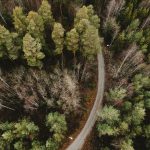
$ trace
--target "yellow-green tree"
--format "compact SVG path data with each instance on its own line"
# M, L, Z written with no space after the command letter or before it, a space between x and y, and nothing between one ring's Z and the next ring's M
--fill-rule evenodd
M41 68L43 64L42 64L41 60L45 57L44 53L41 52L42 45L41 44L39 39L36 39L32 37L28 32L24 37L23 40L23 48L24 56L27 60L29 66L36 66L40 68Z
M10 33L5 27L0 25L0 58L5 57L3 56L7 56L11 59L14 60L18 58L18 52L20 48L21 47L14 44L16 43L17 45L17 40L18 34L16 33Z
M13 11L13 16L14 26L18 33L22 33L21 34L25 32L27 29L26 16L25 16L21 7L15 7L15 9Z
M38 11L39 14L42 18L44 22L44 24L53 26L54 23L54 19L52 15L51 6L47 0L43 0L41 5Z
M60 23L54 23L54 25L52 33L52 38L55 44L55 53L58 54L62 54L63 53L64 41L64 34L65 30Z
M27 29L30 34L35 38L39 38L43 44L44 37L43 36L44 29L44 25L42 17L36 12L32 11L30 11L27 17L27 25L28 23Z
M75 53L79 48L79 35L75 28L71 29L68 33L67 31L66 38L66 45L68 50L73 52L75 55Z
M84 6L77 11L76 16L74 21L75 25L76 26L81 20L85 19L89 20L90 24L96 27L96 28L100 28L99 27L100 20L98 16L94 14L94 10L92 5L87 6L89 7Z
M94 55L95 56L101 49L101 40L99 36L98 29L97 30L94 26L90 25L89 25L83 34L81 38L81 47L80 51L82 52L83 56L90 60L91 58L92 60Z
M66 45L68 50L73 52L74 56L74 68L76 64L76 60L75 55L77 50L79 50L79 38L80 38L78 33L74 27L73 29L71 29L68 33L67 31L66 38Z

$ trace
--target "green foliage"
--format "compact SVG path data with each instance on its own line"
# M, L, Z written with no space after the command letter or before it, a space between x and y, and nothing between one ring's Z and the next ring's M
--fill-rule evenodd
M15 150L25 150L25 146L24 148L23 143L22 141L19 141L15 143L14 146Z
M7 45L7 40L11 41L12 40L11 37L10 33L5 27L0 25L0 58L2 58L5 54L6 56L6 52L8 45L7 47L8 43Z
M38 142L40 141L34 140L32 143L32 149L30 150L46 150L46 148L43 144L42 146L42 143Z
M91 5L87 6L89 7L84 6L77 11L76 16L74 21L75 27L79 22L80 24L80 21L84 20L84 19L89 21L91 25L92 25L96 28L99 28L99 25L100 21L98 16L94 14L93 6Z
M42 17L43 21L46 25L50 25L53 26L54 22L53 16L52 15L51 6L48 2L47 0L43 0L41 5L38 11L39 15Z
M93 26L94 26L98 29L100 26L100 20L98 16L96 15L95 15L93 6L92 5L88 5L90 6L87 6L87 10L88 8L87 12L89 19L89 20Z
M124 112L125 111L128 111L132 109L132 103L129 101L125 101L122 108Z
M146 125L145 127L144 125L144 135L146 138L150 138L150 125Z
M24 150L25 149L24 140L29 140L31 142L36 136L39 130L39 128L32 122L31 122L27 119L23 119L16 123L8 123L8 122L0 124L0 132L2 133L0 139L0 143L3 143L3 148L7 149L7 148L9 149L12 145L13 144L15 149L19 150L20 149Z
M64 133L65 134L67 130L67 126L65 118L65 116L60 114L56 112L54 113L52 113L48 114L46 121L46 124L49 129L49 131L53 133L53 139L56 143L60 143L64 137Z
M144 91L144 98L145 102L144 105L145 103L145 108L150 109L150 91L146 91L145 93Z
M75 28L71 29L68 33L67 31L66 38L66 43L67 49L73 52L74 54L78 49L79 51L79 35Z
M35 138L39 130L37 126L32 122L28 122L30 121L26 119L24 119L22 120L18 123L17 122L14 126L15 130L14 132L16 136L17 137L22 139L28 137L30 135L32 136L29 137L31 140Z
M16 32L10 33L5 27L1 26L0 29L0 58L7 56L11 59L16 60L20 55L22 59L22 49L25 54L25 58L26 58L29 66L36 66L41 67L43 62L39 61L44 58L44 54L40 52L41 50L47 54L47 50L51 49L55 49L55 53L58 55L63 53L64 47L71 51L75 54L75 51L80 50L84 56L88 58L88 59L92 59L97 53L101 48L101 42L99 36L98 30L99 26L99 17L94 13L94 9L92 5L88 6L84 6L77 11L76 17L74 20L74 28L70 30L67 34L61 23L54 22L54 19L52 13L51 6L47 0L43 0L38 12L30 11L27 16L23 13L23 8L17 6L13 11L13 21ZM54 1L57 3L71 3L68 1ZM50 31L49 35L44 31ZM33 55L33 58L30 57ZM72 2L75 3L77 2Z
M23 40L23 47L24 55L27 60L29 66L36 66L40 68L42 67L42 63L41 60L45 57L44 53L41 52L41 49L42 47L39 39L34 39L31 35L27 33L24 37Z
M0 141L0 148L3 150L3 149L7 149L10 150L14 148L17 150L24 150L32 148L30 149L33 150L57 150L59 147L59 145L62 141L67 130L67 124L65 118L65 116L60 114L56 112L57 113L49 113L46 119L46 125L48 128L52 136L48 138L45 142L45 144L43 140L43 143L38 140L42 140L38 138L40 128L34 124L34 122L32 122L27 119L23 119L17 122L9 122L1 123L0 126L0 134L1 132Z
M64 29L60 23L56 23L55 21L52 33L52 38L55 44L55 53L57 54L61 54L63 50L64 44L64 34L65 30Z
M125 98L127 94L127 93L126 89L122 88L117 88L119 87L112 89L111 88L107 94L107 99L110 101L114 101L114 102L119 100L123 100L123 98Z
M142 75L143 74L136 74L134 78L133 79L133 83L135 91L137 91L137 92L143 88L144 87L149 87L150 83L150 77Z
M117 135L118 131L117 128L114 127L110 125L106 124L98 124L97 128L99 136L107 135L110 136L115 135L113 136Z
M27 28L26 16L23 14L23 11L21 7L15 7L15 9L13 11L13 16L14 24L15 28L18 33L22 34L26 32Z
M99 114L99 118L100 122L98 123L97 128L99 136L106 135L113 136L111 135L116 135L118 133L118 129L117 129L115 124L119 121L120 114L119 111L111 106L104 106L104 108L103 108L101 113Z
M129 139L127 140L122 140L120 144L120 149L123 150L134 150L133 145L133 141Z
M86 29L90 24L89 20L87 19L83 19L78 22L79 23L74 24L74 26L76 29L80 36L84 33Z
M11 59L14 60L18 58L18 55L20 47L19 45L14 45L19 43L17 42L18 34L16 33L10 33L5 27L0 25L0 58L5 57L3 56L7 56Z
M142 103L139 103L135 104L132 110L132 114L131 112L132 116L132 122L134 125L138 125L139 124L144 120L145 114L144 104Z
M111 106L104 106L104 108L103 108L101 113L99 114L100 120L109 124L113 124L114 122L119 121L119 118L120 114L118 110Z
M30 34L35 38L39 38L43 44L43 39L44 41L43 36L44 32L43 34L44 30L44 23L42 17L36 12L30 11L27 17L27 25L28 23L27 29L29 33Z
M93 26L89 25L86 29L82 36L81 42L82 48L80 49L83 54L83 56L90 60L91 58L92 60L94 55L95 56L101 49L101 40L99 36L98 29L97 29Z
M46 143L46 146L47 150L57 150L59 146L58 145L53 139L48 139Z
M139 49L144 52L148 51L147 50L147 45L145 41L145 37L143 35L143 30L138 30L140 22L139 19L135 19L135 21L134 19L125 30L121 32L117 38L115 43L114 44L113 49L117 51L118 49L119 51L133 43L137 43L137 46L138 44L140 48Z

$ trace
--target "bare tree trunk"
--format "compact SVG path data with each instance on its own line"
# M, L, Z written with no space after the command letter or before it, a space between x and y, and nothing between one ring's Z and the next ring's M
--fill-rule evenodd
M86 71L87 65L87 61L85 61L82 73L81 74L81 82L83 79Z
M73 52L74 56L74 74L75 76L76 68L76 55L75 51Z
M129 51L122 62L115 75L115 77L118 77L118 75L122 68L125 62L130 55L131 53L131 51Z
M14 111L15 111L15 109L8 107L2 104L0 104L0 108L1 107Z
M61 65L63 71L64 65L64 57L63 52L62 50L61 59Z

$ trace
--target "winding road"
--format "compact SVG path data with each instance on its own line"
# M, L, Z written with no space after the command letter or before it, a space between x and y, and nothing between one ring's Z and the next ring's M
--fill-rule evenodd
M88 119L84 127L81 131L79 135L77 137L73 142L66 150L81 150L87 137L90 133L96 121L97 117L97 113L100 109L101 107L101 103L103 98L104 88L105 75L104 66L104 61L102 52L101 52L97 55L98 63L98 87L96 99L94 103L94 105L92 109Z

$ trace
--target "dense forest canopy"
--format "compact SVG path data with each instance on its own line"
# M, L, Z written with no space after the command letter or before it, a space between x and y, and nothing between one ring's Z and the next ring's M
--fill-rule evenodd
M14 150L57 150L66 142L68 137L75 133L86 113L90 110L88 105L94 104L94 97L91 93L96 93L97 71L98 67L96 57L98 53L103 54L105 63L105 89L102 107L98 113L98 117L92 132L83 148L91 150L150 150L150 0L7 0L0 0L0 113L5 115L0 115L0 149ZM87 100L92 98L91 103Z

